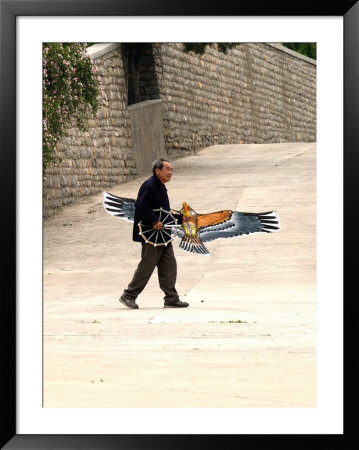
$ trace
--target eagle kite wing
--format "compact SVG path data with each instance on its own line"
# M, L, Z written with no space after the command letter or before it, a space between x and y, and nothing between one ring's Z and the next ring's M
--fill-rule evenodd
M280 230L280 225L277 213L273 211L258 213L249 213L234 211L221 211L210 214L198 214L198 225L199 237L202 242L207 242L222 238L230 238L248 234L261 232L270 233L275 232Z
M106 211L113 216L118 218L132 222L134 221L135 207L135 200L130 198L125 198L116 196L107 192L103 192L103 204Z

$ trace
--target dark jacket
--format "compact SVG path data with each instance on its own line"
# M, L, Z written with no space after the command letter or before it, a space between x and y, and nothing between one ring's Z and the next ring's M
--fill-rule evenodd
M153 226L158 220L158 216L153 210L161 207L170 212L170 205L166 187L161 182L159 178L154 175L148 179L141 185L135 204L135 213L133 229L133 240L137 242L144 242L143 239L139 234L138 224L141 220L143 224ZM180 218L178 215L176 218Z

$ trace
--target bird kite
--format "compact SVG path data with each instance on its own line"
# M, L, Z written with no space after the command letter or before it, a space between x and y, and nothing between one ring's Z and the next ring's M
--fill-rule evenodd
M218 211L207 214L198 214L184 201L180 211L175 210L167 211L161 208L154 210L163 225L162 230L155 230L152 226L144 224L140 221L138 225L140 234L146 243L156 246L165 246L177 236L181 239L179 248L185 251L197 254L209 255L210 254L204 243L218 239L235 237L259 232L272 233L280 230L280 224L278 214L274 211L259 213L252 213L227 210ZM135 206L135 199L120 197L103 191L103 204L106 211L113 216L127 221L134 222ZM182 223L178 225L178 219L174 216L179 214L182 218Z

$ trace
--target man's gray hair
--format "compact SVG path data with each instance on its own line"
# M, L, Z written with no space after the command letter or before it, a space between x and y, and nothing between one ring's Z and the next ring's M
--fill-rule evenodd
M156 160L152 163L152 169L153 175L156 175L156 170L157 168L161 170L162 170L163 166L163 162L167 162L169 163L171 162L167 159L163 158L160 158Z

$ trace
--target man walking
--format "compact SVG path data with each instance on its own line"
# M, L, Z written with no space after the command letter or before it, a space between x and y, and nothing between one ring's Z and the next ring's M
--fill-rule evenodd
M152 167L153 176L146 180L140 188L135 205L135 213L133 229L133 240L141 243L142 247L141 254L141 260L128 287L124 291L120 298L120 302L130 308L137 309L138 305L136 299L146 286L156 266L157 266L159 283L160 287L165 294L164 301L164 307L188 307L189 303L181 301L175 287L177 272L177 265L171 241L167 246L154 246L145 243L138 231L138 224L141 220L145 225L150 225L156 230L161 230L163 226L161 222L153 211L155 209L162 208L170 212L170 206L165 183L171 180L172 174L172 167L170 162L163 157L153 162Z

